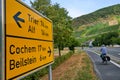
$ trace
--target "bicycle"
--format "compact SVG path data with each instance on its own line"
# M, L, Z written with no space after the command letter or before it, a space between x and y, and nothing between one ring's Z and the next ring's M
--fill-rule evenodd
M107 55L100 55L100 56L102 59L102 63L106 63L106 65L109 60L110 62L110 57Z

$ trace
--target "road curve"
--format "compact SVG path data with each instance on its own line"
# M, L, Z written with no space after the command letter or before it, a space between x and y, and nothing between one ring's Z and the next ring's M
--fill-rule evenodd
M86 50L86 51L91 59L92 59L92 61L94 65L95 70L100 79L101 80L120 80L120 67L117 66L110 62L107 63L109 64L106 64L102 63L102 61L100 57L99 58L99 54L98 56L95 52L88 50Z

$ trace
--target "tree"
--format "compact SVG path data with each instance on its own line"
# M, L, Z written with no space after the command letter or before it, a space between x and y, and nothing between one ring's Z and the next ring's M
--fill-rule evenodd
M50 0L36 0L33 2L31 2L33 8L34 8L38 11L52 20L53 24L53 30L54 34L53 32L54 38L54 45L58 47L59 51L59 55L61 56L60 50L64 48L64 46L67 46L69 38L72 34L71 22L71 18L72 17L68 16L68 13L66 9L64 8L62 8L58 5L60 4L55 3L57 4L51 5L50 1L51 2Z
M34 2L30 1L30 2L32 6L32 7L41 13L46 16L47 10L51 5L51 0L35 0Z
M79 46L79 42L78 41L75 37L71 36L69 42L69 46L68 44L69 49L73 51L73 53L75 49L73 49L77 46Z
M117 44L120 45L120 38L117 38L116 41Z
M117 40L114 36L113 38L112 36L111 41L112 46L117 43Z
M54 17L53 21L54 25L53 23L54 29L54 41L56 46L58 47L59 51L59 55L61 56L60 50L64 48L64 46L66 46L69 41L68 40L70 39L68 39L72 34L72 29L70 23L71 25L71 19L68 15L68 13L64 8L60 8L59 4L55 4L54 6L53 4L53 8L56 10L54 10L56 15L53 16L55 17L52 16L53 19Z

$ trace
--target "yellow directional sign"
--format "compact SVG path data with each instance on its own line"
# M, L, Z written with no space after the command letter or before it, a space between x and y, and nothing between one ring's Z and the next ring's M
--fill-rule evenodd
M20 1L18 0L5 0L5 25L5 64L5 78L6 80L11 79L9 80L14 79L27 73L43 67L53 63L54 56L53 53L53 42L52 23L49 19L43 16L36 11L30 8Z
M11 26L12 27L7 27L6 30L7 33L5 34L11 35L15 35L23 37L35 38L39 39L50 40L54 39L52 37L52 29L51 25L52 27L51 21L46 18L44 18L36 12L20 3L19 0L6 0L6 20L7 26Z

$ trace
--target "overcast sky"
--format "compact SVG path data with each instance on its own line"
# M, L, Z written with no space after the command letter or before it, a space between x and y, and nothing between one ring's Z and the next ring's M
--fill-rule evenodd
M60 3L60 7L62 7L66 8L66 9L69 13L70 16L74 18L76 17L90 13L102 8L117 4L120 4L120 0L51 0L52 4L58 3L59 5ZM25 1L29 6L29 0L22 0Z

